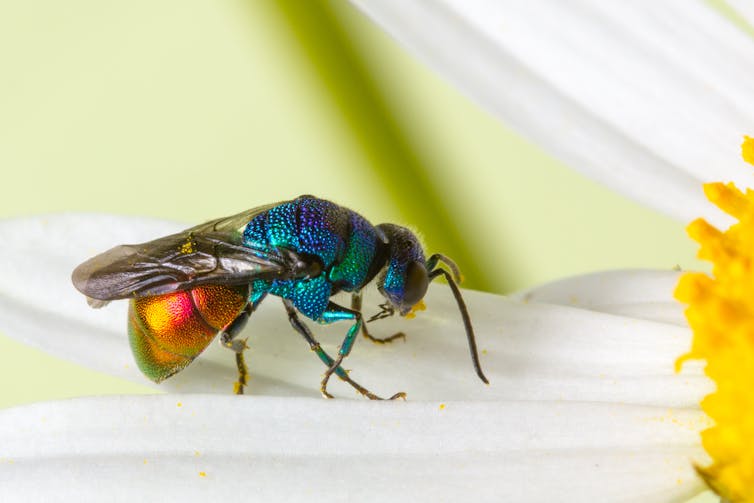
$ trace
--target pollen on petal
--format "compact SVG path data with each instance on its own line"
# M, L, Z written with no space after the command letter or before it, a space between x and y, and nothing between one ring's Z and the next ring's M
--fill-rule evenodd
M754 502L754 394L751 390L754 379L754 190L740 191L734 184L713 183L704 185L705 193L710 201L739 221L723 232L701 219L692 222L687 229L689 236L700 244L699 257L713 263L712 274L688 273L682 276L673 295L687 306L685 314L693 333L692 348L675 362L678 370L687 359L706 359L705 373L716 383L716 391L702 399L701 406L715 424L702 432L702 444L713 461L709 467L697 467L698 472L708 485L725 499L732 502ZM746 137L742 147L744 160L754 165L754 139Z
M411 319L415 317L418 311L422 311L426 310L426 306L422 299L418 302L417 302L405 316L407 319Z

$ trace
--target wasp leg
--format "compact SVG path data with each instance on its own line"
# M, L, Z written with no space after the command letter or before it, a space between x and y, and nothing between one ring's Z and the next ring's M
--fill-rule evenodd
M222 346L231 350L235 353L236 364L238 371L238 378L234 385L234 393L240 395L244 393L244 388L248 382L248 369L245 362L243 351L248 348L247 339L236 339L237 336L245 326L253 310L250 302L239 315L228 325L221 331L220 340Z
M235 353L236 363L239 375L237 380L234 384L234 394L240 395L244 394L244 388L248 383L248 368L245 361L244 353L242 351Z
M309 329L300 319L296 310L290 301L283 300L291 325L307 342L310 346L311 350L315 352L322 362L330 369L334 368L333 372L342 380L349 384L358 392L362 395L372 400L382 400L384 399L372 393L352 379L351 379L346 370L335 364L334 360L322 349L318 341L314 338ZM321 388L322 395L327 398L334 398L323 388ZM405 395L396 394L390 399L405 397Z
M360 312L345 308L330 301L325 311L319 321L323 323L331 323L342 320L356 320L348 331L340 347L338 356L325 373L322 380L320 389L323 395L327 397L330 395L326 390L327 384L331 375L339 369L343 359L349 355L357 336L363 325L363 320ZM405 399L406 395L404 392L399 392L390 397L391 400L399 398ZM339 373L338 376L342 378Z
M362 335L369 340L376 344L386 344L392 342L397 339L401 339L406 340L406 335L402 332L398 332L391 336L383 338L374 337L369 333L366 323L362 323ZM351 301L351 310L361 313L362 303L362 292L360 291L352 294Z
M239 374L238 379L234 384L234 393L239 395L244 394L244 388L248 383L248 368L245 361L243 351L248 348L247 339L236 339L237 335L242 331L251 315L256 309L266 295L266 293L253 298L245 307L241 313L221 331L220 338L220 342L222 346L231 350L235 353L236 364Z

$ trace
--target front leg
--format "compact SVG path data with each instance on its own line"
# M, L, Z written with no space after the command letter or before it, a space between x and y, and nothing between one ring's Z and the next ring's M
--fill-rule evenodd
M398 332L386 338L380 338L372 336L368 331L366 323L362 323L362 333L364 337L376 344L386 344L398 339L406 340L406 335L402 332ZM352 293L351 300L351 309L360 313L361 313L362 303L362 291Z

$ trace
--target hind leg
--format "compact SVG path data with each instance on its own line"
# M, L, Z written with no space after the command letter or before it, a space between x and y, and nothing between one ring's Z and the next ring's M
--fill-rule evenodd
M238 378L234 385L234 393L239 395L244 393L244 388L248 383L248 368L245 361L243 351L248 348L247 339L237 339L237 335L242 331L251 315L265 297L266 293L254 296L237 317L221 331L220 338L220 342L222 346L231 350L235 353L236 364L238 372Z

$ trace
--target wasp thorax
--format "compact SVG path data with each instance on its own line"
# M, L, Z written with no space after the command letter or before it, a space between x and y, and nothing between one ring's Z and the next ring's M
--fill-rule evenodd
M376 227L383 232L387 240L387 263L377 281L378 290L403 317L410 312L412 307L423 298L428 288L429 280L423 248L415 234L407 228L392 224L381 224Z

